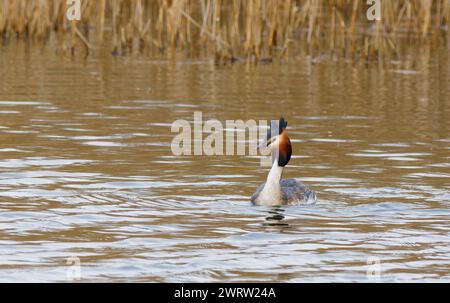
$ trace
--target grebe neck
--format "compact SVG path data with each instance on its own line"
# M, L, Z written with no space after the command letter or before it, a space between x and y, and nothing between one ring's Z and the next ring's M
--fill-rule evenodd
M280 182L282 177L283 167L279 166L277 161L274 161L273 165L268 175L267 180L260 194L259 202L264 205L278 205L280 202L282 197L281 188Z
M280 186L281 176L282 178L283 167L282 167L278 165L278 161L274 161L274 162L270 171L268 175L266 185L269 184L277 185Z

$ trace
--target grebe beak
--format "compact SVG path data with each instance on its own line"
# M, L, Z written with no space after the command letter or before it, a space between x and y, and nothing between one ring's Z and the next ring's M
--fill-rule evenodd
M279 137L279 135L272 137L267 140L263 140L261 144L259 145L259 149L263 149L267 148L272 144L277 141L277 140Z
M267 147L269 146L277 140L279 136L275 136L268 139L270 140L267 140L265 146Z

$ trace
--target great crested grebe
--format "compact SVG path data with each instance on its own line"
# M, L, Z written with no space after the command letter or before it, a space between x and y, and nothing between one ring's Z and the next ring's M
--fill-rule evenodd
M281 179L283 170L290 160L292 153L292 146L286 131L287 123L283 117L275 123L271 123L271 127L267 134L267 141L265 145L270 148L272 156L273 165L267 177L267 181L260 185L251 198L252 203L259 205L273 206L282 205L295 205L303 202L312 203L316 201L316 194L305 185L294 179ZM280 130L277 133L276 129Z

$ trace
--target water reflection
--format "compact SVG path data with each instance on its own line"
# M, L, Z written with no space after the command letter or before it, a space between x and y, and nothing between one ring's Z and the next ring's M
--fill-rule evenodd
M82 262L82 281L236 282L241 281L367 281L367 259L376 256L382 263L381 281L450 280L449 202L450 98L448 51L444 50L425 66L409 67L417 72L411 73L401 66L385 69L324 60L315 64L305 59L286 64L276 64L251 67L239 64L223 67L206 64L186 64L153 61L137 57L107 59L91 57L85 61L60 58L46 52L27 52L7 47L0 51L0 281L66 281L66 257L78 256ZM316 205L270 208L251 206L249 197L267 176L268 169L260 167L258 157L173 156L170 151L171 123L178 119L191 119L195 110L201 110L205 119L269 119L283 115L288 119L295 154L282 177L299 179L319 193L319 200Z
M273 227L288 228L290 227L288 223L284 220L285 218L286 217L282 214L285 212L285 209L281 207L270 207L270 208L267 212L268 214L265 219L264 225L266 226ZM280 231L282 230L281 228Z

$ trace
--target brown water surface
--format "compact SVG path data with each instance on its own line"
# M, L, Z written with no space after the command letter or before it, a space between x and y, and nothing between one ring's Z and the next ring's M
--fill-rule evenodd
M67 281L67 257L80 257L82 281L204 282L269 281L289 282L310 281L369 281L377 278L370 264L380 260L381 281L450 280L450 66L448 49L438 51L430 62L414 57L409 69L395 61L384 67L309 58L252 67L240 63L229 66L217 66L206 61L162 61L139 57L116 58L109 56L74 59L56 56L51 50L31 49L14 44L0 48L0 281ZM320 198L316 204L274 209L250 205L249 197L266 176L268 169L260 167L258 158L247 156L173 156L169 146L174 137L169 126L177 119L193 120L193 111L202 111L205 119L272 119L284 115L289 122L289 133L294 145L294 156L286 170L285 177L300 179L315 190Z

